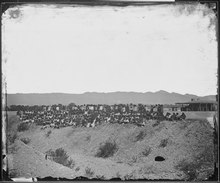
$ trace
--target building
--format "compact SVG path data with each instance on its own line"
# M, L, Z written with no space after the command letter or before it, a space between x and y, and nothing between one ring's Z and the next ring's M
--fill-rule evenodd
M217 108L218 104L216 101L198 100L198 99L196 100L192 99L192 100L188 102L177 103L175 104L181 105L181 111L186 115L186 119L206 119L211 125L214 129L214 116L215 116L217 112Z
M181 105L181 111L217 111L217 102L215 101L211 101L197 100L199 99L195 100L192 99L190 102L177 103L175 104Z
M181 105L174 105L170 104L167 104L163 105L163 110L165 113L168 112L180 112L181 110Z

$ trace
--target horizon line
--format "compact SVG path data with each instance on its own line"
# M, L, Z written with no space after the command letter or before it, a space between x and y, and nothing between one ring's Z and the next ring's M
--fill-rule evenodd
M91 91L79 93L75 93L63 92L29 92L27 93L23 92L19 93L21 92L13 93L6 93L8 95L15 94L65 94L72 95L70 94L80 95L90 93L104 94L115 93L139 93L143 94L150 93L157 93L161 92L160 93L164 92L165 93L172 94L189 95L196 95L197 97L201 97L213 95L218 95L216 94L200 95L188 93L183 94L181 93L174 92L170 92L163 90L159 90L154 92L150 91L145 92L129 91L115 91L103 92ZM4 95L5 93L1 93Z

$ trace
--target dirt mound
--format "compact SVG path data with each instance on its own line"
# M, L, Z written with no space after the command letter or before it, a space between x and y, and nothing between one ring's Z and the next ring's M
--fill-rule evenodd
M138 127L131 124L124 125L114 124L107 124L92 128L75 128L69 127L58 129L48 129L42 130L36 127L31 130L20 133L18 138L29 138L30 140L27 145L21 142L16 141L19 150L11 156L13 160L11 163L14 169L19 170L19 175L26 176L33 176L42 177L47 176L71 178L78 176L85 176L91 178L99 178L108 179L118 177L125 179L168 179L203 180L214 173L213 158L213 153L214 149L213 140L213 131L208 122L199 120L176 122L165 121L158 123L152 120L144 127ZM49 160L45 160L45 152L51 149L54 150L62 147L73 160L75 164L73 169L68 168Z
M45 160L45 154L31 147L26 145L22 142L18 140L17 140L14 145L15 150L13 156L11 155L8 160L10 162L9 165L9 173L11 177L23 177L27 178L32 177L38 177L40 178L48 176L55 177L58 175L61 177L74 178L73 171L70 169L54 162L49 160Z

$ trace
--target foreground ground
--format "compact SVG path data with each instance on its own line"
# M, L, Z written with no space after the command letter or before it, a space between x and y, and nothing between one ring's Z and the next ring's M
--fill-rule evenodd
M165 121L158 123L155 121L149 121L146 127L139 127L132 125L107 124L92 128L79 128L67 127L59 129L46 129L42 130L39 126L31 125L28 130L17 132L17 127L20 122L16 116L12 115L9 118L8 133L10 137L10 141L8 145L8 163L9 173L11 177L37 177L41 178L51 176L72 179L81 176L90 178L109 179L117 177L123 179L170 179L193 180L205 180L214 173L214 157L213 130L208 122L200 120L174 121L175 122ZM65 166L53 160L50 156L45 157L48 151L54 151L61 147L67 154L72 161L70 166Z

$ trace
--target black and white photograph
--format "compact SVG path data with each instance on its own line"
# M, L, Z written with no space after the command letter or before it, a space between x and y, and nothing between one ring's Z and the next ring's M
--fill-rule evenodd
M206 3L196 2L167 2L153 3L129 1L108 1L104 1L65 3L16 3L7 7L2 14L2 138L3 169L9 179L14 181L67 180L116 180L120 181L129 180L170 180L191 181L218 180L218 131L219 127L218 108L218 37L217 33L218 15L217 2Z

